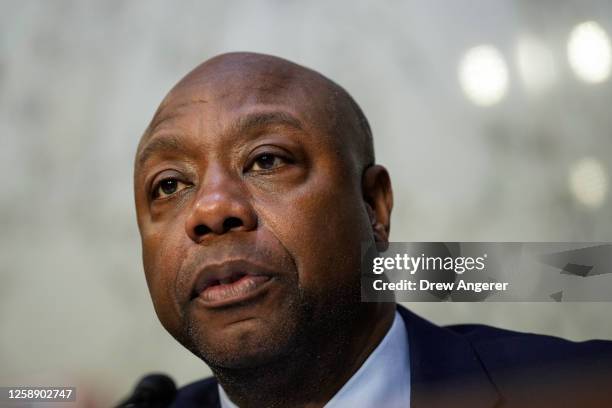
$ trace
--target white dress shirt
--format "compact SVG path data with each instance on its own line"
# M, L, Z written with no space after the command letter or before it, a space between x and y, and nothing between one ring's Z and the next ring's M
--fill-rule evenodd
M332 398L325 406L325 408L343 408L350 407L377 408L381 407L390 408L410 408L410 376L409 347L406 328L402 318L397 311L391 327L383 339L357 371ZM238 408L229 398L221 386L219 384L218 389L222 408Z

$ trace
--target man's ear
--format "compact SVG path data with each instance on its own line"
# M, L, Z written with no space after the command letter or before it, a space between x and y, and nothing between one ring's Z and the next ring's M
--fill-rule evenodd
M393 205L393 195L390 178L388 172L383 166L377 165L372 165L365 170L362 177L362 186L363 196L376 242L382 242L387 243L389 239L391 213Z

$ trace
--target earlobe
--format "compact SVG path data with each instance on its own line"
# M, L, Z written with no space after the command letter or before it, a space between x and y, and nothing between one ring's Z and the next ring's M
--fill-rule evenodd
M389 175L387 171L383 166L378 165L374 165L369 167L364 171L362 179L362 188L364 201L374 236L375 242L388 242L390 229L390 217L393 205L393 194Z

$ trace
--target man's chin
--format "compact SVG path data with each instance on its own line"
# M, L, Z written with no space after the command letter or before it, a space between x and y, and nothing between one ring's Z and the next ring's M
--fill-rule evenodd
M287 327L278 327L272 328L267 324L257 319L244 320L210 334L206 334L196 330L190 330L186 345L189 350L213 368L239 369L244 368L253 368L269 364L290 354L292 347L294 332Z

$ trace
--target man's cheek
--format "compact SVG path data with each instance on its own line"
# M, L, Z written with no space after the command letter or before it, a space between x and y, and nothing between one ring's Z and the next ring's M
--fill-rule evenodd
M298 239L292 244L296 248L300 285L306 287L318 287L322 289L326 287L334 287L346 281L353 275L358 276L358 271L360 266L361 232L354 221L338 223L327 217L313 217L305 222ZM330 217L341 217L337 213Z
M174 285L167 279L163 276L161 271L154 271L155 276L151 277L151 283L149 287L155 311L159 320L166 330L175 337L179 333L183 323L181 314L178 311L176 300L173 289Z
M144 251L145 267L145 273L147 282L155 310L163 326L169 331L176 330L179 324L180 315L178 314L176 286L177 271L179 266L176 261L176 257L171 254L177 253L170 248L165 247L156 242L155 244L147 246Z

